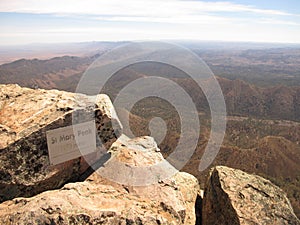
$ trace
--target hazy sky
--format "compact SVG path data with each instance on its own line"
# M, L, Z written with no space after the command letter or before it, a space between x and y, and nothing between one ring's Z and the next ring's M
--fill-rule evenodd
M100 41L135 40L152 40L175 39L200 40L244 41L277 42L300 43L300 0L294 0L235 0L219 1L163 0L63 0L56 1L51 0L0 0L0 45L5 45L35 43Z

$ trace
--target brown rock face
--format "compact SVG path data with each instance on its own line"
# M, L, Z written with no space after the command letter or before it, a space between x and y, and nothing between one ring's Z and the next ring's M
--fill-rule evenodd
M256 175L251 175L239 170L221 166L217 166L212 170L210 178L208 180L204 195L202 213L203 221L203 225L217 225L221 224L240 225L240 224L255 225L265 224L272 225L279 225L288 224L295 225L300 224L300 222L295 215L288 199L283 191L269 181Z
M95 123L98 141L97 147L103 151L104 147L108 148L117 138L121 133L121 125L114 111L112 104L106 95L88 96L54 90L35 90L27 88L22 88L17 85L0 85L0 202L20 196L26 197L34 195L43 191L59 188L68 181L76 181L79 177L89 166L82 157L54 166L49 165L46 131L79 123L88 121L93 118ZM96 154L88 156L92 161L97 159ZM71 116L74 115L73 122Z
M175 225L186 224L195 224L195 203L199 190L199 185L196 178L186 173L178 172L169 178L147 186L130 186L118 183L101 176L101 167L83 182L73 183L66 184L61 190L48 191L31 198L17 198L13 200L4 202L0 206L0 224L109 224L113 225L118 224L171 224ZM160 161L162 157L153 139L149 137L142 137L131 140L123 138L112 145L111 150L119 153L112 153L112 157L107 162L108 165L114 160L125 163L129 166L154 165Z

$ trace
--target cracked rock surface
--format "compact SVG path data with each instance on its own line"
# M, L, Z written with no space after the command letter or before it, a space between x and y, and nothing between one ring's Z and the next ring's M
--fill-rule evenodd
M68 126L73 124L95 120L95 124L97 136L97 148L102 151L109 148L114 141L122 134L121 125L117 117L110 99L105 95L89 96L55 90L48 90L23 88L17 85L0 85L0 202L22 196L28 197L44 191L59 188L66 183L70 181L76 181L80 176L90 165L85 161L88 160L90 164L97 159L97 152L90 155L85 158L80 157L55 166L50 165L49 161L46 135L46 131Z
M290 203L285 194L281 189L273 184L269 181L261 177L255 175L251 175L240 170L230 168L223 166L218 166L212 169L210 177L207 182L204 194L202 213L203 225L212 225L223 224L238 225L242 224L249 225L258 225L262 224L275 225L283 225L285 224L296 225L300 224L300 222L295 215Z
M118 224L171 224L176 225L185 224L194 225L196 221L195 214L195 203L199 190L199 185L197 179L191 175L183 172L178 172L169 178L146 186L132 186L119 183L101 176L101 172L97 171L93 173L82 182L72 183L67 184L59 190L48 191L31 198L18 198L0 204L0 224L109 224L113 225ZM129 166L137 166L137 161L140 167L145 163L149 165L157 164L163 158L153 138L147 137L142 137L133 139L123 139L112 145L111 150L119 153L117 154L112 154L111 158L106 162L111 163L112 158L124 162ZM152 152L147 153L147 149L152 149ZM130 154L130 160L127 158Z

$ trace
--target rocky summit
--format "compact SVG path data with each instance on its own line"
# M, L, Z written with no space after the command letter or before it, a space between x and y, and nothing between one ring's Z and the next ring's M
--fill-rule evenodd
M283 191L269 181L261 177L255 175L251 175L239 170L221 166L217 166L212 170L205 189L203 201L202 216L203 225L215 225L219 224L238 225L242 224L249 225L257 225L264 224L281 225L286 224L295 225L300 224L300 222L295 215L288 199Z
M29 89L14 85L0 85L0 224L30 224L34 225L47 224L100 224L123 225L133 224L214 225L258 225L262 224L271 225L287 224L296 225L300 224L284 192L269 181L256 175L251 175L239 170L222 166L218 166L212 169L203 193L196 178L189 174L177 171L162 155L154 139L148 136L133 138L129 138L122 134L122 128L110 99L106 95L88 96L54 90ZM49 144L45 133L58 129L87 122L93 118L96 138L96 151L85 157L78 157L56 165L51 164L48 154ZM92 133L90 129L80 131L80 135L88 135ZM75 137L70 135L60 137L65 140Z

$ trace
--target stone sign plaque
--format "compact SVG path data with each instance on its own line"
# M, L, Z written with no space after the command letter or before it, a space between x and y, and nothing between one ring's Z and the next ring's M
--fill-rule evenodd
M75 158L92 153L96 151L96 140L95 121L91 121L83 123L74 125L56 129L47 131L46 133L47 137L47 141L48 149L50 164L52 165L56 165Z

